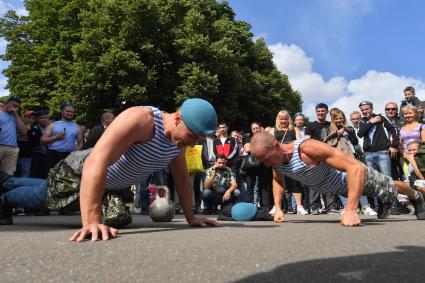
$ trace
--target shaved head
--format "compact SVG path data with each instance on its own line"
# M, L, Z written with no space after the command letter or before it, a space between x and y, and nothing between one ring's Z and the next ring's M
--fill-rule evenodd
M270 134L265 132L260 132L262 133L253 134L255 135L251 138L250 145L250 149L251 153L255 156L257 151L260 149L265 149L270 150L273 146L274 142L276 142L276 140L274 136Z

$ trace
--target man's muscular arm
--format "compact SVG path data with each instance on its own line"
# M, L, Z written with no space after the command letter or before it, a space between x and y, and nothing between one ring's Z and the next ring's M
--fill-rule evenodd
M360 224L360 220L356 212L357 207L364 188L366 173L364 166L357 160L349 156L343 152L324 143L312 140L310 140L302 143L300 147L301 157L308 165L314 165L319 162L324 162L334 169L347 173L348 196L346 205L344 210L344 214L341 218L342 225L347 226L352 226Z
M282 201L282 197L284 193L285 188L284 187L284 183L283 174L274 170L273 171L273 178L272 185L274 201L275 210L274 221L277 222L282 222L284 221L284 217L281 205Z

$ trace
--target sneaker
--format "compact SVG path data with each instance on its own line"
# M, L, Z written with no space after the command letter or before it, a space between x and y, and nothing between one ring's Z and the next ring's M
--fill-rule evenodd
M409 211L409 215L415 215L415 210L414 206L409 204L408 206L407 204L407 208L408 208L410 212Z
M378 199L378 205L377 218L380 219L384 219L389 217L391 213L392 203L393 202L382 202L382 201Z
M367 206L363 211L364 216L365 215L369 215L376 216L377 214L378 213L374 211L371 207Z
M328 214L333 215L341 214L342 210L333 208L332 208L328 210Z
M403 204L398 207L395 207L391 209L391 213L392 215L396 215L409 214L410 213L410 209L407 207L408 206Z
M269 212L270 215L274 216L275 214L275 206L273 206L273 207Z
M297 215L307 215L308 213L304 208L303 206L297 206Z
M421 193L418 193L419 197L419 198L415 200L411 200L412 203L415 209L415 213L418 220L425 220L425 202L423 197Z
M7 205L2 203L0 199L0 225L12 225L13 223L12 212L12 208Z
M313 207L311 208L310 209L310 214L313 215L320 215L320 211L317 207Z
M141 207L131 207L130 209L130 213L133 214L140 214L142 211Z
M202 214L203 213L203 209L202 211L201 207L197 207L194 209L194 213L197 214Z

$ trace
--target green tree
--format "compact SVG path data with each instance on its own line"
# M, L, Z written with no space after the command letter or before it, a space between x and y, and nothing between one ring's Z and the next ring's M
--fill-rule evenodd
M9 11L0 21L0 33L9 43L2 60L11 60L10 66L3 72L8 78L9 91L23 98L24 106L48 107L52 110L56 109L62 100L67 99L75 102L81 119L96 120L103 109L115 109L119 111L134 105L154 105L171 112L185 99L192 97L202 97L212 102L219 113L219 118L238 128L247 127L251 121L256 120L272 125L277 112L284 108L292 112L300 111L302 103L301 95L292 89L287 77L278 71L272 60L272 56L263 39L254 40L250 25L245 22L235 20L235 14L227 2L218 2L210 0L26 0L25 5L29 12L28 16L17 16L14 11Z

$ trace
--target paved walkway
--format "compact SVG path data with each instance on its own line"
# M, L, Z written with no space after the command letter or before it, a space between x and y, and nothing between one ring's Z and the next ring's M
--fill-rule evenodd
M120 236L110 241L98 242L69 243L67 240L80 224L79 216L62 216L55 215L46 217L28 216L15 217L15 226L0 226L0 282L189 282L378 282L425 282L425 221L416 221L414 216L392 216L389 220L380 221L370 216L362 216L363 226L355 228L345 228L339 225L338 215L300 216L287 214L285 224L276 224L272 222L225 222L223 228L190 228L180 214L172 223L152 223L148 216L136 215L128 229L121 230Z

